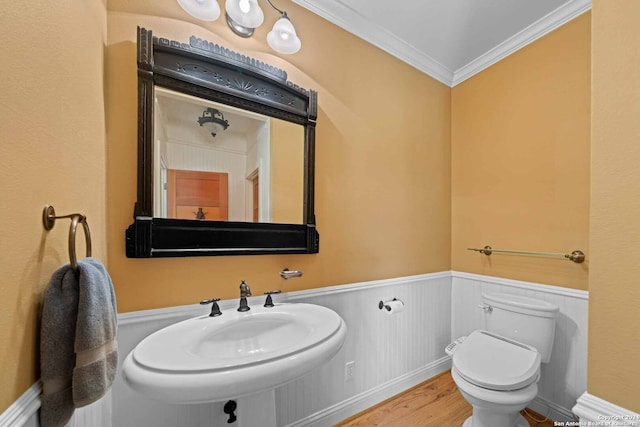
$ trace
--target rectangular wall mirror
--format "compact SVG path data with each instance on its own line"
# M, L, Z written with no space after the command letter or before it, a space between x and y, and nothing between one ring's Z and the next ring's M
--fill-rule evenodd
M314 202L314 155L317 94L288 82L284 71L193 36L188 44L155 37L149 30L138 28L138 199L134 208L134 222L126 231L126 252L128 257L155 257L216 255L318 253L319 237L315 227Z

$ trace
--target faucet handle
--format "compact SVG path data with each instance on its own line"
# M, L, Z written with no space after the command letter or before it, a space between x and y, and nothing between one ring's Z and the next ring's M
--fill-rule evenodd
M282 292L279 290L271 290L273 291L268 291L264 293L267 297L265 302L264 307L274 307L274 305L271 294L278 294Z
M212 308L211 312L209 316L212 317L216 317L222 315L222 313L217 303L221 299L217 298L214 298L210 299L204 299L200 301L200 304L203 305L212 304Z

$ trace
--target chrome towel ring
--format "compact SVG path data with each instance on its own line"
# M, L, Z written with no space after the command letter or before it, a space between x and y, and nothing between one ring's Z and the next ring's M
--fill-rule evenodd
M71 223L69 231L68 244L70 264L74 271L78 271L77 259L75 246L76 238L76 232L79 222L83 227L85 236L86 252L87 257L91 257L91 238L88 224L84 215L77 213L70 214L68 215L56 216L54 206L46 205L43 210L42 219L44 228L49 231L54 227L56 219L67 218L71 218Z

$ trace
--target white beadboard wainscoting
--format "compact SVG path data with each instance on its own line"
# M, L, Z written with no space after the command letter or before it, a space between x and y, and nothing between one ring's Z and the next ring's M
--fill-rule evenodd
M482 327L483 312L478 306L482 304L482 293L491 293L504 292L544 300L558 305L560 309L557 320L554 344L550 363L542 365L538 396L530 406L534 410L556 421L573 421L574 417L571 411L579 396L586 391L587 375L587 342L588 292L579 290L459 272L452 272L452 323L451 336L452 340Z
M33 385L7 409L4 413L0 414L0 427L40 427L38 412L40 405L40 395L42 392L41 382L38 382ZM112 427L112 406L111 401L112 393L110 390L102 399L87 406L75 410L74 414L69 422L65 427Z
M346 341L340 352L328 363L305 376L276 390L276 404L279 426L330 426L338 422L450 368L450 359L445 356L444 348L449 342L450 333L451 301L450 272L407 277L289 293L289 301L312 303L328 307L335 311L344 319L348 329ZM390 315L379 309L378 304L394 298L404 301L404 311ZM355 362L352 381L345 381L345 365L349 362Z
M346 322L348 329L347 339L342 349L330 362L299 379L276 389L276 407L279 426L298 427L324 427L329 426L450 368L450 359L444 355L444 347L454 339L482 327L481 296L483 292L507 292L541 299L558 304L560 311L551 363L543 366L539 395L531 406L535 410L558 421L572 420L571 409L586 389L587 312L588 292L570 289L466 273L444 272L335 286L275 295L275 302L306 302L326 306L337 312ZM217 427L230 426L222 409L224 403L193 405L166 405L148 399L130 389L123 381L120 368L110 397L77 411L69 427ZM139 341L151 333L175 322L209 312L210 308L196 304L119 314L118 343L121 363ZM35 384L0 417L0 427L38 427L37 416L40 388L39 384ZM378 308L378 302L398 298L404 302L406 310L390 316ZM222 311L236 309L239 299L220 301ZM353 379L345 382L345 364L353 361ZM264 296L249 298L250 305L263 304Z

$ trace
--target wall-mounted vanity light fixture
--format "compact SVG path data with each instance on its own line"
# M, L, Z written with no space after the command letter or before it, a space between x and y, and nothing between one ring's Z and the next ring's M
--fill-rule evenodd
M223 113L218 110L214 108L207 108L198 119L198 123L208 131L214 138L219 133L227 129L229 125L228 120L225 120Z
M254 33L254 29L260 26L264 20L264 14L257 0L225 0L226 21L231 30L237 35L243 37L250 37ZM301 42L286 12L279 9L269 0L265 0L280 16L267 36L267 43L275 51L284 54L292 54L298 52L301 47ZM212 21L218 19L220 12L220 8L216 0L177 0L181 7L188 13L198 19Z

